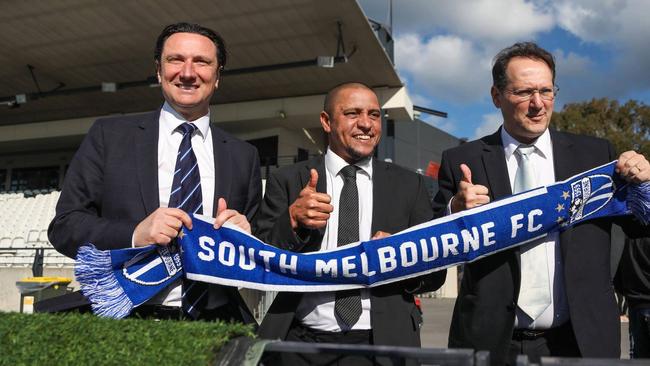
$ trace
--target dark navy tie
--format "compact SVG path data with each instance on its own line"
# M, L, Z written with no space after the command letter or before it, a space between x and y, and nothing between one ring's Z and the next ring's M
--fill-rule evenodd
M348 244L359 240L359 204L358 191L356 183L356 173L359 168L353 165L348 165L342 169L340 173L343 177L344 183L339 200L339 204L338 213L339 217L338 230L338 238L337 242L338 246ZM353 290L337 291L335 299L335 313L341 321L351 328L356 324L360 317L362 312L362 307L360 293L358 289Z
M183 123L177 127L175 131L180 131L183 135L177 156L174 173L171 193L168 207L181 209L189 214L202 214L203 212L200 174L197 160L192 148L191 139L193 134L197 128L193 123ZM191 318L196 319L207 302L207 284L186 279L184 279L182 289L182 309Z
M183 123L177 127L175 131L180 131L183 135L177 156L173 179L171 192L168 207L177 208L181 209L189 214L195 213L202 214L202 199L200 175L197 160L192 148L191 139L194 132L197 128L194 124L188 123Z

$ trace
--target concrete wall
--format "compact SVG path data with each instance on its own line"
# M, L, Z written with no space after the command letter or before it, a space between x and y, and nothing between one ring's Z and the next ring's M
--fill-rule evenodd
M32 276L31 268L0 268L0 311L19 311L20 307L20 294L16 285L16 281ZM66 277L72 279L74 278L73 269L69 268L63 269L44 268L44 272L43 275L49 277ZM75 280L69 285L75 289L79 289L79 285Z

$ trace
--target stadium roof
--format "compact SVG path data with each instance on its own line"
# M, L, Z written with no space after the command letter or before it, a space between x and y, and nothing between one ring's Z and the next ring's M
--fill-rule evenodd
M129 1L65 0L58 1L13 0L3 2L3 10L0 16L0 42L5 50L0 57L0 125L6 125L152 110L158 107L162 100L160 88L147 85L154 75L153 50L155 40L164 25L180 21L196 22L219 31L228 43L229 55L225 73L212 103L220 104L315 95L322 94L336 84L347 81L361 81L372 87L400 88L402 84L390 60L355 0L197 0L185 2L167 0ZM348 63L339 62L332 68L317 67L314 60L320 56L338 56L337 61L343 61L343 48L349 57ZM117 83L117 92L101 92L102 82ZM26 95L26 103L15 105L16 95ZM342 48L337 48L339 39L343 41Z

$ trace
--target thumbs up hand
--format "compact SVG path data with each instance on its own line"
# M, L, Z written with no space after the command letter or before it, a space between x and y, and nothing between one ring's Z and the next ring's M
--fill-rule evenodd
M312 229L317 229L325 227L329 218L329 214L333 211L333 207L330 203L332 198L325 193L321 193L317 192L316 187L318 180L318 174L315 169L311 169L310 174L310 179L306 186L301 191L298 198L289 206L289 214L292 228L295 230L301 227Z
M490 202L489 192L488 188L482 185L474 185L472 182L472 173L470 168L466 164L462 164L459 166L463 176L459 184L459 189L452 199L450 207L452 213L458 212L464 210L479 206Z
M246 232L251 234L251 228L250 224L245 216L237 211L232 209L228 209L226 200L223 198L218 198L217 213L213 227L216 229L220 228L226 221L230 223L238 226Z

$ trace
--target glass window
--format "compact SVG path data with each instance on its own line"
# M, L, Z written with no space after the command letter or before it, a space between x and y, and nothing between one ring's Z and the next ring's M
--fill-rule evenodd
M261 138L249 140L247 142L251 144L257 148L260 160L260 163L262 167L269 165L277 165L278 161L278 136L273 136L269 137Z

